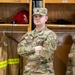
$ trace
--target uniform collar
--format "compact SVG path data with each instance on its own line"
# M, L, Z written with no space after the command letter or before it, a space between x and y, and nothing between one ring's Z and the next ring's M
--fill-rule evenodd
M44 29L40 31L36 31L36 27L34 30L34 32L38 33L43 31L47 29L47 27L44 28Z
M47 27L46 27L42 30L37 32L35 27L34 32L34 34L39 35L37 34L42 35L43 34L46 29L47 31Z

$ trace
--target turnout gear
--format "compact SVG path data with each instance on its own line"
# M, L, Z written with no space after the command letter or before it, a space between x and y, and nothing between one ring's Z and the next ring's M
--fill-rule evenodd
M19 57L17 53L17 45L18 43L14 40L10 38L5 35L3 35L0 42L0 75L19 75Z

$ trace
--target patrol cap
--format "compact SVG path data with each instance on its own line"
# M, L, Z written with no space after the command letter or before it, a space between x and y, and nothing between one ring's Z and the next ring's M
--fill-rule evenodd
M33 11L33 15L37 14L42 15L47 15L47 10L48 12L47 8L34 8Z

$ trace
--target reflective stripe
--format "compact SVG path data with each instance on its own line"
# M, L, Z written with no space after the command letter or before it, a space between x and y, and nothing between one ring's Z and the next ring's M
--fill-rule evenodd
M19 62L19 58L15 59L9 59L2 62L0 62L0 68L6 67L8 64L18 64Z
M2 68L6 66L7 66L7 61L2 61L4 62L0 62L0 68Z
M16 59L8 59L8 64L18 64L19 63L19 59L18 58Z

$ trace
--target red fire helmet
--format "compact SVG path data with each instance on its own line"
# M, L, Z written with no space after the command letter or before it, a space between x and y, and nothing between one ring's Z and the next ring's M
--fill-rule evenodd
M16 14L13 18L12 21L14 21L20 24L27 24L29 21L29 12L26 10L22 10Z

